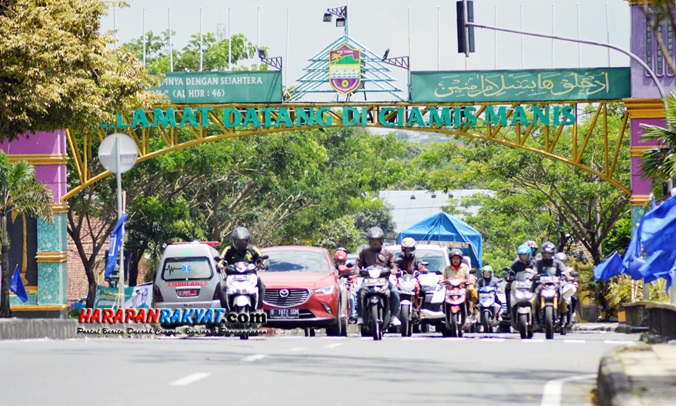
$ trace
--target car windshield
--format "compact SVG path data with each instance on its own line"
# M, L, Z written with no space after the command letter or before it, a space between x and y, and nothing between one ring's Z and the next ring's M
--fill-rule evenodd
M322 252L292 251L275 251L263 253L268 256L269 267L268 272L287 272L291 271L308 272L325 272L331 268L326 258L326 255Z
M166 258L162 271L162 278L166 280L206 279L212 277L212 270L208 258L204 257L179 257L175 258Z
M444 251L440 250L420 249L416 249L415 253L417 257L423 261L429 263L426 267L429 271L442 272L446 266ZM402 256L402 252L395 252L397 257L397 258Z
M443 271L446 266L444 251L430 250L416 250L416 254L421 258L421 260L428 263L427 269L431 271Z

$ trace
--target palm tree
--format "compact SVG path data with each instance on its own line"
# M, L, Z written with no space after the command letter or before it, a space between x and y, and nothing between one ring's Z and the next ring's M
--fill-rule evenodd
M13 211L17 215L25 215L40 219L50 224L54 223L52 210L53 194L49 188L35 179L35 171L33 166L25 160L11 164L6 154L0 152L0 197L3 203L0 207L0 215L2 219L2 225L0 235L1 242L2 274L2 285L0 291L0 317L12 317L9 302L9 285L11 276L8 256L9 244L7 230L7 223Z
M661 143L654 148L646 151L642 153L642 160L641 167L644 175L657 181L670 179L676 177L676 93L672 93L671 97L667 98L666 128L655 126L645 126L644 137L649 140L657 140Z

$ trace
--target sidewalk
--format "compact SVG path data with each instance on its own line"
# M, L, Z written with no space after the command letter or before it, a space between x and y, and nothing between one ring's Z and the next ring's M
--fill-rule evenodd
M624 406L643 405L673 405L676 398L676 344L660 344L652 345L640 344L633 347L627 347L615 350L605 355L602 359L599 367L597 399L600 405L620 405Z

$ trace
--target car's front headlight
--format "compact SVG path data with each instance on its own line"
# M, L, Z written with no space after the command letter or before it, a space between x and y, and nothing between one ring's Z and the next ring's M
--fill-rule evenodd
M322 294L326 294L328 295L333 293L335 288L335 286L333 285L329 285L318 289L313 290L313 293Z

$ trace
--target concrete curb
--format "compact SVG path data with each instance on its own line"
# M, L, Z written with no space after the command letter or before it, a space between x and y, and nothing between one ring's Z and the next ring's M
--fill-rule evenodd
M615 350L603 356L599 366L597 381L597 398L601 406L627 406L640 405L640 401L631 394L632 385L625 373L618 354L621 350Z
M11 339L15 340L44 338L53 339L68 339L76 337L78 324L76 320L56 319L0 319L0 340L5 339Z
M576 324L572 327L571 331L575 332L598 331L615 332L620 333L631 334L635 334L648 332L648 327L631 326L625 324L601 325L597 325L587 326L584 324Z
M592 331L607 331L609 332L616 331L617 327L617 326L613 325L609 326L601 326L597 325L591 326L586 326L583 324L576 324L572 326L571 331L575 332Z

